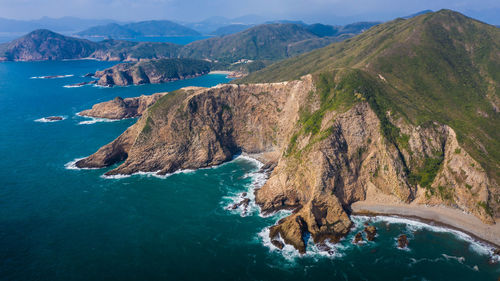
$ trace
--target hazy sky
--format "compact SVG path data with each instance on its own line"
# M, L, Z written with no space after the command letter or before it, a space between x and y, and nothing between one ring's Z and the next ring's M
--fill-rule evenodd
M72 16L86 18L106 18L127 21L131 21L147 19L167 19L194 22L213 16L223 16L231 18L249 14L253 14L265 17L269 19L301 19L307 22L316 22L339 23L357 20L387 20L398 16L402 16L426 9L437 10L443 8L454 9L490 22L500 24L500 0L464 0L460 1L432 0L292 0L144 0L137 1L132 0L0 0L0 17L19 19L34 19L44 16L55 17Z

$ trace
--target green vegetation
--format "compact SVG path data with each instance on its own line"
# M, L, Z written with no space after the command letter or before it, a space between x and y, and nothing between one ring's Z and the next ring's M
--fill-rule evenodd
M487 214L491 216L493 215L493 211L492 209L487 202L481 201L477 203L478 206L484 209L484 210Z
M425 158L423 165L416 171L410 173L409 178L410 183L414 184L418 184L422 187L429 189L431 188L431 185L435 178L438 172L442 165L444 159L444 155L441 153L436 153L433 157L429 157Z
M438 192L441 199L448 202L453 203L455 202L453 196L453 190L451 187L439 186L438 187Z
M401 135L399 129L392 124L386 115L389 111L393 118L401 118L414 125L422 125L434 122L448 125L455 130L460 145L484 167L489 176L500 182L499 162L500 152L500 116L494 109L491 103L500 98L500 29L466 17L458 13L447 10L421 15L408 20L400 19L376 26L356 37L292 58L271 65L234 83L267 82L276 82L297 79L306 74L317 74L343 69L356 69L363 80L363 86L366 90L361 92L381 121L381 130L388 141L395 144L400 149L408 149L407 136ZM307 126L311 132L317 132L317 125L321 119L321 112L309 115ZM417 173L417 177L425 182L432 178ZM487 114L478 114L479 111Z

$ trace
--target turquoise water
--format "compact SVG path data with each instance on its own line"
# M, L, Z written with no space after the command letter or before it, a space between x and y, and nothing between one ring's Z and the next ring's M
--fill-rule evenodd
M280 215L262 218L255 207L244 217L239 211L229 211L225 209L239 194L252 188L254 183L262 182L263 175L256 173L257 164L241 157L219 167L178 174L162 179L150 176L136 176L115 180L100 177L106 170L67 170L64 165L76 158L87 156L116 137L136 120L79 124L87 120L74 114L95 104L118 96L127 97L173 90L187 85L209 86L228 81L223 75L211 75L166 84L108 88L86 87L67 89L62 86L86 80L80 75L110 66L114 63L90 61L68 61L64 62L0 63L0 196L0 280L287 280L322 279L337 280L497 280L500 275L500 264L491 262L486 248L459 234L406 221L388 218L372 221L380 231L375 241L357 247L350 243L355 231L334 248L334 255L328 256L309 245L309 254L301 257L288 248L283 252L270 248L266 236L266 228L274 223ZM406 232L411 240L409 250L396 249L396 236ZM66 120L50 123L33 121L51 115L64 115ZM70 74L74 77L56 79L29 79L36 76ZM358 229L369 218L357 217Z

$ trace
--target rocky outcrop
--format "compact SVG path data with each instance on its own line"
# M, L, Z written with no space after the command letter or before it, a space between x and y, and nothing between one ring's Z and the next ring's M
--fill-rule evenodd
M59 121L63 120L63 117L59 116L51 116L44 118L47 119L49 121Z
M397 242L398 248L403 249L408 247L409 242L407 236L404 234L403 234L398 237Z
M390 141L383 135L381 120L360 92L347 87L344 91L345 79L352 76L338 72L331 89L348 93L348 102L325 108L316 80L309 74L300 80L279 83L236 85L222 85L211 88L186 88L163 96L145 112L138 122L126 130L121 136L92 155L75 163L79 167L104 167L125 161L106 175L129 174L140 172L156 172L162 175L181 169L193 169L221 164L239 153L266 153L270 155L265 166L270 172L268 181L255 194L256 202L265 214L289 208L294 212L270 228L271 243L281 249L284 243L292 245L301 253L305 252L309 237L316 243L322 244L326 241L337 242L350 231L352 224L349 216L351 203L369 198L375 200L379 194L401 202L419 202L429 204L445 204L474 214L486 222L491 221L491 215L482 211L481 203L493 183L465 151L461 150L452 129L448 126L436 124L425 128L393 120L402 132L408 135L408 144L404 146ZM423 181L419 172L428 165L434 163L434 172ZM373 239L377 231L368 226L365 231L368 239ZM469 165L473 163L476 169L463 168L457 172L461 165ZM472 192L465 195L460 184ZM428 191L435 186L435 193ZM342 98L338 92L335 98Z
M210 63L202 60L188 59L160 59L156 60L148 60L135 63L123 63L101 71L97 71L93 76L99 79L96 84L103 86L119 86L149 84L163 83L172 81L192 78L207 74L210 70Z
M153 104L166 93L158 93L151 95L143 95L139 97L127 98L116 97L116 98L110 101L99 103L93 106L92 109L84 110L77 115L97 118L116 119L120 119L138 117L143 114L145 110Z
M373 241L375 238L377 231L375 227L373 226L367 226L364 228L364 232L366 233L367 240L369 241Z

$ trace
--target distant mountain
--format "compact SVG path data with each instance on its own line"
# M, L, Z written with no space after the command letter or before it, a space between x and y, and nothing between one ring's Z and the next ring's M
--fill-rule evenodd
M68 37L45 29L41 29L32 32L24 36L9 43L3 44L0 45L0 60L18 60L25 61L48 60L57 60L81 58L89 57L94 52L99 49L99 44L86 40Z
M303 26L308 25L302 21L298 20L272 20L270 21L266 21L265 24L273 24L277 23L286 24L290 24L305 25Z
M53 18L44 17L36 20L16 20L10 19L0 18L0 32L4 33L13 34L26 33L38 29L47 29L59 32L73 32L85 29L95 25L99 25L108 24L116 21L111 20L107 19L100 20L90 19L82 19L73 17Z
M102 37L123 38L132 38L138 36L138 34L132 30L121 25L114 23L110 23L110 24L91 27L83 31L77 33L77 35L87 37Z
M377 25L381 23L382 22L357 22L351 24L345 25L337 35L350 33L357 34L361 33L371 28L372 27Z
M213 35L213 32L220 28L227 26L234 25L253 25L265 23L265 19L263 17L256 15L246 15L244 16L238 17L231 19L219 16L216 16L208 18L199 22L189 23L185 23L184 25L193 29L203 34L208 34Z
M331 36L336 36L342 28L342 26L335 26L316 23L317 24L312 24L307 27L308 30L312 33L320 37Z
M97 42L65 36L46 30L37 30L11 42L0 45L0 60L28 61L33 60L52 60L93 58L101 60L126 61L137 61L142 59L181 58L208 59L218 61L218 68L233 68L234 63L245 64L243 69L254 70L259 69L272 62L304 53L352 37L375 23L360 23L341 27L335 27L317 24L308 26L304 24L264 24L252 27L234 34L197 41L184 46L170 43L135 42L116 40L111 39ZM96 35L111 32L118 37L149 36L153 34L160 34L157 28L171 26L171 22L163 22L153 21L122 25L112 23L104 26L88 29L93 33L79 33ZM252 61L259 61L253 65ZM241 69L242 64L236 68Z
M402 18L406 19L410 19L417 16L424 14L430 13L434 12L431 10L425 10L418 12Z
M318 37L302 26L294 24L263 24L251 28L238 33L229 35L222 37L211 38L194 42L185 46L180 53L181 57L185 57L214 59L232 62L242 58L253 60L259 59L268 60L275 60L288 57L287 46L291 43Z
M212 32L210 32L210 35L223 36L232 34L240 32L249 28L253 27L255 25L236 24L231 24L233 25L229 25L221 27Z
M78 36L91 37L109 37L118 39L122 38L126 38L158 36L198 36L201 34L192 29L170 21L164 20L155 20L151 21L144 21L122 25L114 24L110 24L92 27L83 31L77 33Z
M22 37L5 44L0 44L0 60L19 61L58 60L70 59L93 58L101 60L128 61L136 61L140 59L169 58L176 57L179 51L182 46L170 43L134 42L114 40L108 40L97 42L62 35L45 29L36 30Z

